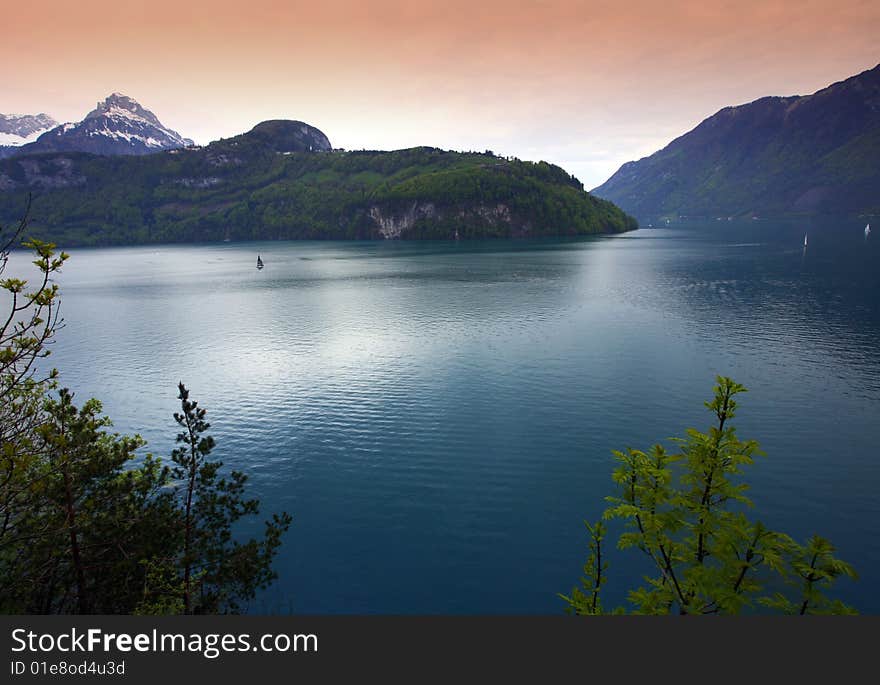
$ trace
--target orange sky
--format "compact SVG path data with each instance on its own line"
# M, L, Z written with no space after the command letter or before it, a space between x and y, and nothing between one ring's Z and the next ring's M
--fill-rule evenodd
M268 118L300 119L321 128L336 147L390 149L426 144L458 150L485 149L526 159L547 159L576 174L590 188L602 182L624 162L650 154L722 107L769 95L806 94L880 63L880 1L810 0L795 2L740 0L732 1L446 0L442 2L321 0L277 2L246 0L115 2L43 0L2 15L0 113L49 113L60 121L79 120L111 91L132 95L170 127L200 143L239 133Z

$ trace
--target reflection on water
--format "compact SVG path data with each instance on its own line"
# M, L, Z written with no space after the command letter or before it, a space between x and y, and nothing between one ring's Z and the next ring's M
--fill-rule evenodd
M880 543L873 524L878 516L880 420L880 249L855 226L810 227L809 248L802 250L804 228L759 223L639 231L618 237L560 241L451 243L263 243L74 251L61 279L65 320L52 360L79 397L98 396L120 430L143 433L155 453L167 454L173 441L176 382L183 379L209 413L222 461L247 471L266 511L288 509L295 517L278 563L281 581L261 599L257 611L420 613L560 613L556 594L577 582L586 553L582 521L597 516L610 489L610 449L648 444L708 422L704 408L716 372L730 375L750 388L739 417L740 435L759 440L768 455L751 470L758 515L769 524L802 537L815 531L831 538L863 579L840 590L863 611L880 612ZM630 555L611 558L624 580L637 574ZM609 604L622 601L624 586L611 583ZM252 266L258 252L267 266L260 272ZM25 255L14 255L13 268L21 271Z

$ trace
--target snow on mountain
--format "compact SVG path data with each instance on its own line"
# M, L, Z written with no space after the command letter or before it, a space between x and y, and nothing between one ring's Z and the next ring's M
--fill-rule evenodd
M178 133L164 126L155 115L132 98L119 93L113 93L100 103L80 122L60 125L44 133L34 142L19 149L15 154L26 154L61 151L79 151L102 155L139 155L193 145L192 141L183 137Z
M42 113L37 115L0 114L0 146L21 146L36 141L41 134L57 126L57 122L49 115Z

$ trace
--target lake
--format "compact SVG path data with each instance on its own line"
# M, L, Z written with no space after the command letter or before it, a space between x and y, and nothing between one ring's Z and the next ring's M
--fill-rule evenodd
M829 537L862 576L858 582L841 581L836 594L865 613L880 613L880 458L880 233L865 242L860 221L806 225L757 222L692 224L577 240L459 242L270 242L73 250L60 280L64 325L50 359L80 401L95 395L120 432L139 432L156 454L168 455L176 434L177 382L183 380L207 412L218 445L212 456L251 475L249 493L262 499L264 513L285 509L295 518L275 565L281 578L250 607L256 613L559 614L565 609L557 595L577 583L588 551L583 519L596 519L611 491L612 449L648 446L712 421L702 402L710 398L715 374L729 375L749 388L736 421L740 437L757 439L766 453L749 471L756 517L802 540L814 532ZM641 569L635 551L612 554L606 605L619 604ZM10 273L24 273L27 254L15 253ZM254 268L259 253L267 267Z

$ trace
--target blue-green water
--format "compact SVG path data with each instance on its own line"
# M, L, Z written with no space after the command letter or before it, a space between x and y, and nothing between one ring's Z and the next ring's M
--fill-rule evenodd
M220 460L251 475L251 492L263 501L265 511L288 509L295 518L277 563L280 581L251 608L255 612L339 613L559 613L564 608L555 593L568 591L580 576L587 549L582 520L598 516L611 489L611 449L649 444L710 423L704 407L716 373L730 375L748 387L737 423L741 437L758 439L767 454L750 470L757 517L802 539L814 531L830 537L861 574L861 581L840 584L840 596L865 612L880 613L880 415L880 242L863 239L862 223L810 228L810 247L802 250L804 226L722 223L573 241L449 243L265 243L74 250L61 278L65 324L51 358L78 397L98 396L120 431L142 433L156 453L168 454L175 434L176 382L183 380L210 415ZM608 604L622 601L625 587L638 572L634 553L614 554ZM14 254L13 271L22 272L25 254ZM253 268L259 252L267 268Z

